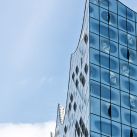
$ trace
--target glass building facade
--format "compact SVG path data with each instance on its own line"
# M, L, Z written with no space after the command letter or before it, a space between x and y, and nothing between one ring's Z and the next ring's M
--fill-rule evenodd
M76 51L71 55L70 72L69 85L67 98L64 119L64 123L56 125L55 137L137 137L137 13L132 10L117 0L87 0L85 5L85 9L82 29L80 39Z

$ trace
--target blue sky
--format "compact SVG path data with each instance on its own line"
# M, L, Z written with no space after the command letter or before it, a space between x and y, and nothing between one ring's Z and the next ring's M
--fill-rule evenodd
M0 15L1 19L0 24L0 89L0 123L37 123L54 120L56 119L56 114L57 104L61 103L65 105L69 75L69 71L70 55L75 49L77 45L81 29L82 23L84 4L84 0L24 0L0 0ZM120 0L131 7L136 10L137 1L133 0Z

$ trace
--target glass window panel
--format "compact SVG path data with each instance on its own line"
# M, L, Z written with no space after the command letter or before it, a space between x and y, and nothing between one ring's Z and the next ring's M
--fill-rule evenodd
M110 26L109 29L109 35L110 39L116 42L118 42L118 32L116 28Z
M101 82L105 84L110 85L110 79L109 70L108 70L101 68Z
M95 33L90 33L90 40L89 38L90 42L90 47L92 47L96 49L99 49L99 35L93 34Z
M127 37L128 47L136 50L136 37L132 35L128 34L127 33Z
M129 101L130 99L129 103L130 101L130 108L135 111L137 111L137 96L131 95L130 93Z
M97 0L90 0L91 3L98 5L99 3L99 1Z
M122 117L121 115L122 119L122 123L128 125L130 125L130 110L122 108L121 109L121 113Z
M92 18L90 18L90 32L95 32L93 33L99 34L99 21L96 20Z
M89 12L90 10L90 17L92 17L98 20L99 18L99 7L95 5L90 3Z
M126 32L124 32L120 30L119 31L119 43L123 45L127 46L128 43L127 36Z
M112 121L112 136L115 137L121 137L121 128L119 127L121 127L120 123L119 123Z
M109 1L110 0L99 0L100 6L104 8L108 9Z
M131 111L131 123L132 127L135 127L136 129L137 123L137 112L135 112Z
M114 42L110 41L108 41L110 40L103 37L100 37L100 45L101 51L102 51L108 54L118 57L118 44Z
M130 102L129 97L130 99L129 93L121 92L121 106L126 108L130 108Z
M117 13L117 2L118 4L117 0L110 0L109 5L109 10L115 13Z
M102 84L101 87L101 99L105 100L109 102L110 102L110 87Z
M129 81L128 77L125 77L121 75L120 78L120 88L122 91L129 92Z
M107 54L105 54L101 52L100 54L101 66L106 68L109 69L109 64L110 60L109 59L109 55Z
M91 123L90 121L91 124L90 128L91 126L91 131L96 131L94 132L100 133L100 117L92 114L90 116Z
M135 23L131 21L127 20L127 29L128 33L130 33L134 35L135 35Z
M126 5L125 7L122 3L118 2L118 14L122 16L126 17Z
M109 54L111 49L110 46L110 44L109 39L108 39L101 37L100 38L100 47L101 51L105 52L105 53Z
M110 74L110 83L112 87L120 88L119 87L119 75L118 74L111 71Z
M95 97L100 98L100 83L93 81L91 81L90 84L90 94Z
M99 51L94 49L90 48L90 62L95 64L99 65L99 59L100 61L99 55Z
M90 104L91 102L90 107L91 113L95 114L100 116L100 100L96 98L92 97L90 99Z
M130 93L137 96L137 81L130 79Z
M90 47L92 47L96 49L99 49L99 35L93 34L95 33L90 33L89 41L90 43Z
M100 25L100 35L101 35L108 38L108 31L109 29L107 24L101 22Z
M124 30L122 31L127 31L127 25L126 18L124 18L120 16L118 16L118 23L119 29ZM126 17L126 16L125 15L125 17Z
M96 66L92 64L90 66L90 78L96 80L96 81L100 81L100 67Z
M110 56L110 68L111 70L116 72L119 73L119 59L114 57Z
M130 137L130 132L131 128L127 126L123 125L122 126L122 137Z
M127 9L127 18L133 21L135 21L135 12L128 8Z
M107 136L111 136L111 121L104 118L101 118L101 130L102 134L106 135Z
M120 72L123 76L124 75L128 77L130 73L129 63L124 61L120 60Z
M130 77L136 80L137 80L137 66L133 65L134 64L129 64L130 68Z
M116 88L111 88L111 103L113 103L117 105L120 105L120 94L119 90L115 89Z

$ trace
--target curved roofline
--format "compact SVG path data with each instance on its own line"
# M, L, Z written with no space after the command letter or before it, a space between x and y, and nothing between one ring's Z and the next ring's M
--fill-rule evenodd
M84 26L84 22L86 10L86 5L88 0L85 1L84 13L83 17L82 26L79 39L78 44L76 48L72 54L71 52L70 60L70 64L69 75L68 86L68 90L67 91L69 91L70 79L70 75L71 67L72 57L76 52L79 46L80 41L81 39L82 33ZM65 110L66 110L68 99L68 95L69 97L68 92L67 93L67 97L65 105L64 109L65 107ZM65 111L64 120L62 124L60 120L60 123L62 125L63 125L66 117L66 111ZM56 119L56 123L57 121L58 116ZM55 129L57 128L57 122L56 124L56 128ZM58 113L58 108L57 111ZM59 105L59 104L58 103L58 105Z

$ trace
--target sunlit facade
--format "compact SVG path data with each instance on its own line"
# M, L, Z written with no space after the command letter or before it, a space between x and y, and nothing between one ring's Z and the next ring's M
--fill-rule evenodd
M82 29L78 46L76 50L71 56L70 69L70 73L66 106L62 117L62 115L60 110L58 106L57 124L56 125L55 137L137 137L137 43L137 14L126 6L120 2L116 0L87 0L85 6L84 16Z

